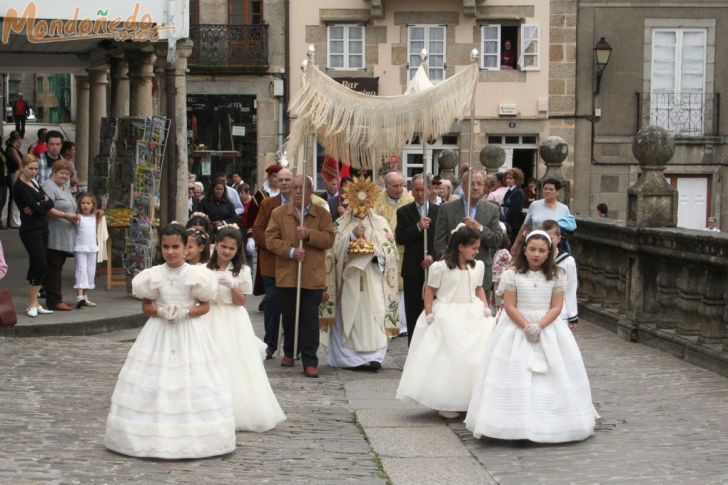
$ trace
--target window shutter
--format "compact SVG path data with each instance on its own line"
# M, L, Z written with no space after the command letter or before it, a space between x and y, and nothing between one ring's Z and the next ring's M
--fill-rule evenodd
M537 24L523 24L520 29L521 35L521 50L518 64L523 71L533 71L540 70L540 26Z
M357 70L365 68L365 54L364 50L365 40L364 41L365 32L364 27L360 25L329 25L327 28L327 45L328 55L327 66L329 69L346 70Z
M446 26L430 26L428 30L428 64L429 70L428 75L431 81L436 84L446 78L445 68L446 60Z
M485 25L481 26L482 50L483 53L481 63L481 68L487 70L499 70L501 57L500 55L501 47L501 26L497 24L490 25Z
M423 48L426 48L428 52L428 74L430 81L435 84L445 79L446 75L445 69L446 63L446 27L441 25L414 25L408 27L408 46L407 61L409 65L408 74L408 81L412 79L421 63L420 53Z

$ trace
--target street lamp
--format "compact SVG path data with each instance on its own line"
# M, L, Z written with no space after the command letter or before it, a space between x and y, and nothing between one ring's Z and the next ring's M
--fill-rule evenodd
M596 90L595 94L599 95L600 89L600 85L603 73L609 61L610 55L611 57L612 48L606 40L605 37L601 37L594 49L595 59L597 69L596 78Z

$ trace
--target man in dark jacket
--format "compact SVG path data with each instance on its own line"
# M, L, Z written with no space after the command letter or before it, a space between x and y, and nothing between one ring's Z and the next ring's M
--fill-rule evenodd
M397 210L397 223L395 231L395 237L397 244L404 246L404 253L401 268L407 329L408 344L412 338L417 319L423 309L423 296L422 292L425 281L425 271L433 262L435 258L434 242L435 230L435 221L437 217L439 206L426 200L424 186L424 177L420 173L412 178L412 194L415 200ZM425 256L425 231L427 235L427 256Z

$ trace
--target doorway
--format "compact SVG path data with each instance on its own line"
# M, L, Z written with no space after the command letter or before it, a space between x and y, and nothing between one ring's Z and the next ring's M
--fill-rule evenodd
M677 227L700 230L705 229L707 218L710 214L709 206L711 182L709 176L681 176L669 175L667 178L672 186L678 190L678 210Z
M533 177L535 177L534 173L537 151L536 149L530 149L514 148L513 153L512 166L521 170L524 175L524 183Z

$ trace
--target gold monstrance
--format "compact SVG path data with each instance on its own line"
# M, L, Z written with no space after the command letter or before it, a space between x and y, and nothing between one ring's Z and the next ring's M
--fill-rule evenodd
M379 188L367 177L353 177L353 179L347 183L343 191L343 198L348 207L351 212L352 216L362 220L367 216L368 211L374 207L379 195ZM374 245L362 235L350 243L348 249L348 254L356 254L369 255L374 254Z

